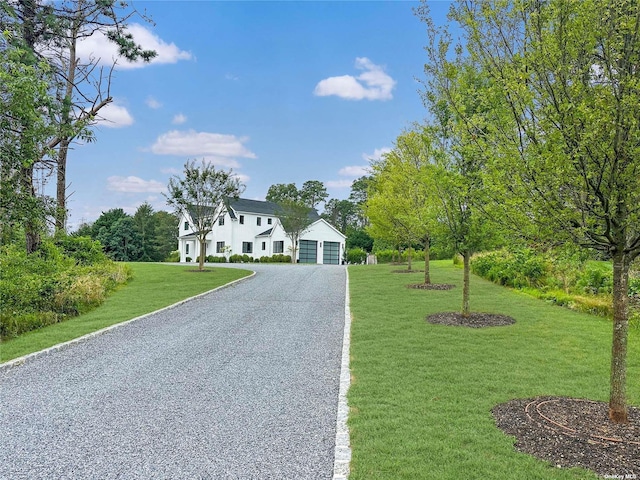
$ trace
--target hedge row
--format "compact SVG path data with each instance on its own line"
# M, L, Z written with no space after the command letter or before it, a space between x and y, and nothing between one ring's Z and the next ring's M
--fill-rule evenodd
M38 252L28 255L20 248L14 245L3 246L0 251L0 338L4 339L79 315L101 304L112 290L129 279L131 272L127 266L114 263L105 256L99 243L85 237L64 237L66 238L45 241Z

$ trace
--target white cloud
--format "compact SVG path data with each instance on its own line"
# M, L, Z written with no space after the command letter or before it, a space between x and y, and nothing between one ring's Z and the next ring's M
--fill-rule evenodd
M231 158L216 156L205 156L197 159L202 161L206 164L210 164L217 167L232 168L239 168L240 165L235 159Z
M173 117L172 123L178 125L185 123L187 121L187 117L181 113L179 113Z
M328 78L320 81L316 86L314 92L315 96L330 96L334 95L343 98L351 100L389 100L393 98L392 91L397 82L385 72L383 67L375 64L365 57L357 57L355 63L355 67L359 70L363 70L363 73L356 77L350 75L346 75Z
M103 65L111 65L115 59L119 62L117 68L126 69L143 68L146 64L141 60L134 62L130 62L119 56L116 45L108 40L104 34L97 32L78 43L77 53L82 63L86 63L90 58L97 60ZM148 64L172 64L182 60L191 60L194 56L189 52L181 50L173 43L167 43L146 27L137 23L129 24L127 31L133 35L134 41L144 49L156 51L157 55Z
M97 121L100 125L111 128L120 128L132 125L134 123L134 119L125 107L114 103L110 103L100 109L97 115Z
M325 182L326 187L329 188L348 188L352 186L353 180L332 180L334 181L329 181Z
M239 77L235 75L230 73L226 73L225 75L225 79L227 80L234 81L238 81L239 79Z
M162 172L160 173L167 174L176 175L182 173L182 170L172 167L168 167L170 168L164 168L160 170Z
M183 131L173 130L159 136L156 141L151 147L151 151L156 154L166 155L207 157L211 159L213 163L222 158L229 160L237 157L250 158L256 158L255 154L245 147L244 143L248 141L248 137L237 137L232 135L204 132L198 132L194 130Z
M159 193L165 191L166 187L164 184L155 180L144 180L138 177L134 176L123 177L119 176L111 176L107 178L107 189L114 192L133 193Z
M158 109L162 107L162 104L152 96L148 96L145 102L148 107L154 109Z
M355 177L359 177L364 176L369 174L369 166L346 166L339 170L338 174L342 176Z
M379 149L374 149L374 153L372 154L363 153L362 156L363 159L368 161L371 162L380 160L384 154L391 152L391 148L385 147L383 147Z
M238 178L241 183L244 184L248 183L250 181L250 177L248 175L236 173L236 174L233 175L237 178Z

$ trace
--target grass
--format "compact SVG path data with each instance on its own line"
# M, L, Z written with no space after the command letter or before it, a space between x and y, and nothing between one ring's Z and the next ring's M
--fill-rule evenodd
M349 266L352 322L351 364L352 384L348 396L351 412L349 420L353 453L350 480L367 479L594 479L596 475L584 469L560 469L514 450L514 438L505 435L496 427L490 410L496 405L517 398L554 395L607 401L609 392L609 370L612 324L606 319L568 310L472 276L471 307L473 311L507 314L516 319L516 325L478 329L427 324L425 317L431 313L460 310L463 272L448 261L431 262L431 274L433 283L452 283L458 286L450 291L426 291L405 288L408 283L420 283L423 274L392 274L393 265ZM628 359L628 397L632 405L640 405L640 331L630 332Z
M130 263L133 273L133 277L126 286L122 287L115 292L100 306L88 313L38 330L29 332L12 339L0 343L0 363L52 346L165 307L184 299L210 290L250 274L247 270L224 268L207 269L207 272L195 272L191 269L180 266L151 263Z

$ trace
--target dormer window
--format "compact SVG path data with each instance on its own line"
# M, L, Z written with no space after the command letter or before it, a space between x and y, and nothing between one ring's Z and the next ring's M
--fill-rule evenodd
M224 224L224 215L221 215L218 220L218 224L219 226L223 226Z
M184 231L189 230L189 222L184 222L183 229L186 230Z

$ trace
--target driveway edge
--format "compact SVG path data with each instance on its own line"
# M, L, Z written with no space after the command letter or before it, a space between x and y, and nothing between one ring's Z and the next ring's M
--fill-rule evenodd
M347 424L349 409L347 399L347 393L350 386L350 338L351 320L349 296L349 281L348 268L345 268L346 278L345 311L345 317L339 391L336 432L334 466L333 480L345 480L349 477L350 469L351 454L349 428Z
M251 278L257 274L254 270L251 275L246 276L197 295L185 299L160 309L104 328L84 335L68 341L54 345L45 349L28 354L8 361L4 363L0 363L0 372L22 365L31 361L38 357L48 355L59 350L65 349L77 343L83 342L133 322L140 320L157 313L172 309L186 303L214 292L234 285L240 282Z

